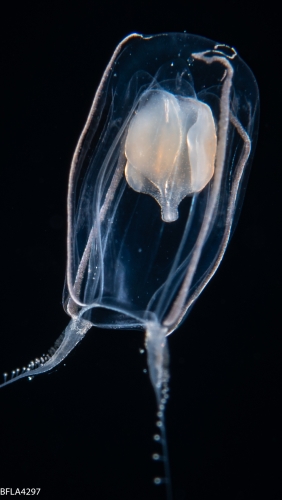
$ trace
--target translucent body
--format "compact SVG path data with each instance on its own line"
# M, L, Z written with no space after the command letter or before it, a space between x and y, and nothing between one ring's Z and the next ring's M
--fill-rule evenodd
M166 336L176 329L216 270L222 258L241 207L243 179L250 156L258 106L258 90L252 73L234 50L201 37L172 33L145 37L133 34L119 44L105 71L74 155L70 173L68 196L67 276L64 297L65 309L72 319L60 340L48 357L35 363L5 383L11 382L27 375L45 372L60 363L81 339L92 325L108 328L145 329L150 375L159 404L168 381L168 359Z

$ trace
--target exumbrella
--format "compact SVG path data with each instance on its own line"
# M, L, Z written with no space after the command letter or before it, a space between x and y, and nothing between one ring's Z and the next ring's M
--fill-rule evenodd
M233 49L201 37L184 33L170 33L153 36L130 35L118 45L104 73L73 157L69 179L67 205L67 267L64 306L72 320L49 353L4 377L3 386L25 377L31 377L49 371L62 362L93 325L105 328L145 330L145 341L150 378L157 398L160 435L165 454L164 413L169 381L167 337L179 326L219 266L236 223L243 199L248 168L255 144L259 102L257 85L252 72ZM162 480L155 477L156 485Z

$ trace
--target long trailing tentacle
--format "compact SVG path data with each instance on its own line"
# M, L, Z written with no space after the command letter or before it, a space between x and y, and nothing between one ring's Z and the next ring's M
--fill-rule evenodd
M7 373L3 373L4 379L4 383L0 384L0 388L8 385L23 378L28 377L31 379L36 375L45 373L51 370L61 363L82 339L85 335L87 331L91 328L92 324L82 318L78 318L70 321L70 322L64 331L59 337L52 348L48 350L48 354L41 356L32 361L24 368L11 371L10 378Z

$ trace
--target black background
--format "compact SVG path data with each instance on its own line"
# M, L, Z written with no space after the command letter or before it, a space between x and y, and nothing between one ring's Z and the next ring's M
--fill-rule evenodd
M174 500L237 499L255 499L278 500L282 494L279 475L281 455L281 310L279 269L281 258L278 244L281 221L281 122L279 113L281 58L278 45L279 20L272 1L261 4L247 1L209 2L144 2L42 1L10 4L2 15L4 62L1 69L3 124L1 171L1 336L0 369L4 371L22 366L51 346L69 321L60 304L65 271L66 191L70 161L102 74L118 42L132 31L148 34L170 31L188 31L234 46L256 75L261 95L260 133L240 221L218 272L201 296L186 322L169 339L171 358L171 395L167 410L167 428ZM0 391L1 441L0 487L41 487L40 499L63 497L71 499L124 500L165 499L164 489L151 484L157 470L151 459L156 408L153 391L145 373L146 357L138 352L143 345L143 333L92 329L58 372L36 378L31 382L23 380Z

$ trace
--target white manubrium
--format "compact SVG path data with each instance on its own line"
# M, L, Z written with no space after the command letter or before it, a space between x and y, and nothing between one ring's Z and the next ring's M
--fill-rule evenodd
M125 171L126 180L131 188L138 192L148 194L154 197L161 207L162 219L166 222L172 222L178 219L178 206L182 199L188 195L199 192L204 188L213 176L217 142L215 124L210 107L197 99L187 97L177 96L162 90L153 90L145 93L141 99L138 109L130 123L125 144L125 153L127 160Z

